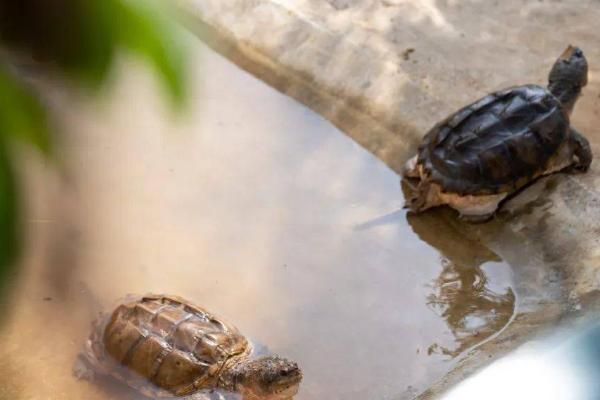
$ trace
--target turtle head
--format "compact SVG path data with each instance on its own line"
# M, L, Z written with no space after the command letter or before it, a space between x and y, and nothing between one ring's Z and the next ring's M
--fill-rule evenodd
M580 94L583 87L587 84L588 66L587 61L581 49L569 45L556 61L549 75L549 83L548 88L559 100L566 110L570 114L576 101Z
M241 394L245 400L278 400L291 399L298 391L302 376L301 371L296 363L277 356L265 356L242 363L236 367L234 372L235 390Z

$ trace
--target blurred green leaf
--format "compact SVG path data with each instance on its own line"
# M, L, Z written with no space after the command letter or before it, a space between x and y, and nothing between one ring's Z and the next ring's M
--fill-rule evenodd
M117 50L123 48L136 53L145 58L154 68L175 105L180 106L185 100L184 67L184 53L181 42L177 36L177 25L174 19L166 10L164 5L152 0L84 0L79 13L79 35L69 40L78 43L76 57L67 67L74 67L75 76L96 85L104 80ZM80 5L81 0L71 0Z
M181 105L185 99L185 95L183 51L181 43L176 34L175 24L166 11L152 0L115 0L115 9L120 9L122 23L118 24L121 40L124 46L146 57L153 66L162 80L172 99L176 105Z
M112 65L116 51L117 41L117 35L114 28L115 23L120 23L115 18L114 6L110 0L70 0L73 17L64 22L72 27L68 28L74 36L61 38L61 40L66 42L69 48L68 57L61 62L61 66L70 74L78 80L96 87L103 83Z
M6 138L0 135L0 296L4 295L7 291L11 276L13 274L17 256L19 254L21 237L20 233L19 218L19 203L15 179L7 146Z
M46 0L21 0L19 1L0 1L0 36L3 43L23 53L31 55L35 60L52 64L82 83L98 86L105 78L113 60L115 47L115 35L112 28L111 6L102 0L54 0L50 2Z
M0 1L0 40L13 47L30 53L37 60L50 62L80 83L96 88L106 79L117 53L121 49L133 51L146 58L162 81L175 105L181 105L185 98L184 71L184 53L181 42L177 36L177 23L172 15L166 11L165 4L153 0L41 0L22 0L18 1Z
M33 96L18 79L6 70L1 64L0 67L0 135L12 135L33 145L43 153L47 155L51 152L50 137L47 125L47 121L44 109L37 99Z
M152 66L168 92L174 105L181 106L186 98L184 66L184 50L177 34L177 23L155 0L16 0L12 1L0 1L0 40L2 44L29 55L34 59L55 66L69 78L95 89L105 81L118 51L124 49L134 52L145 58ZM13 136L34 146L46 155L51 154L51 141L44 107L25 85L0 62L0 295L3 294L20 249L20 231L17 187L12 167L10 145Z

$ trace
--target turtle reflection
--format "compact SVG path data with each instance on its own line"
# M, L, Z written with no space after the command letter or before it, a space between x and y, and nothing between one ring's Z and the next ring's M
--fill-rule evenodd
M491 289L489 279L482 267L487 263L501 261L498 256L470 235L465 235L455 218L444 218L449 210L444 209L419 215L408 215L407 219L415 233L422 239L440 251L443 270L432 283L432 292L427 298L427 304L436 313L445 320L457 343L452 349L437 343L432 344L428 350L429 354L438 353L454 358L466 350L480 343L499 331L508 324L514 312L515 298L512 288Z

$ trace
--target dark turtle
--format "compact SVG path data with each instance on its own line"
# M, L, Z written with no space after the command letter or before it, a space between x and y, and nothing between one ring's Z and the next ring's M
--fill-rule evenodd
M407 207L416 213L440 205L447 205L459 211L461 215L473 219L484 219L492 215L505 198L539 177L569 168L573 170L587 171L592 160L592 155L588 141L570 125L569 119L575 103L587 81L587 62L582 51L575 47L569 46L556 61L549 75L548 88L532 85L513 87L490 94L458 111L431 129L425 136L416 156L407 163L404 175L413 193L407 198Z
M112 314L103 315L95 322L93 331L75 368L76 376L90 378L96 373L112 376L151 398L188 396L195 399L207 399L231 397L227 394L237 394L245 400L278 400L291 399L297 392L302 376L297 364L277 356L263 354L234 327L200 307L178 297L162 295L149 295L144 297L130 298L117 307Z

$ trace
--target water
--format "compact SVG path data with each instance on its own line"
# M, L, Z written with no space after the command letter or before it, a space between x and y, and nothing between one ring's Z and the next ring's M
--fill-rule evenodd
M154 292L177 294L198 303L236 325L242 332L301 364L305 377L297 399L385 399L414 395L451 368L460 354L505 327L515 310L510 267L484 247L461 237L430 215L406 218L398 176L322 118L234 67L219 56L196 44L190 113L175 119L169 116L148 75L136 63L126 62L107 99L95 101L55 89L54 105L62 130L64 168L58 172L31 155L25 155L29 240L20 278L0 339L0 399L131 399L137 395L107 379L97 384L75 381L70 368L96 313L126 294Z

